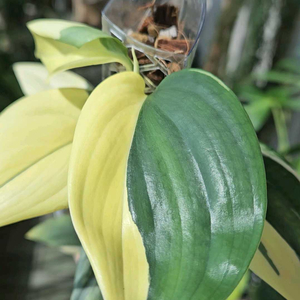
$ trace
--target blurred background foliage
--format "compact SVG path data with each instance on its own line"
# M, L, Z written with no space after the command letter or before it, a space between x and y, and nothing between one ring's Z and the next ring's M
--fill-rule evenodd
M244 105L262 142L278 150L284 158L300 172L300 1L294 0L207 0L208 11L198 50L195 59L194 66L203 68L213 73L226 82L236 93ZM29 232L26 238L42 242L38 244L24 238L25 233L41 220L31 220L0 228L0 258L3 263L0 272L0 300L46 300L51 299L60 300L69 299L72 292L72 300L101 299L89 264L82 250L79 264L81 268L77 269L73 288L73 284L76 265L73 261L79 259L79 245L69 219L63 213L42 218L43 223ZM107 1L103 0L0 0L0 111L23 95L12 71L12 63L19 61L35 61L33 40L25 24L32 19L43 18L60 18L82 22L101 28L101 10ZM248 284L241 299L258 300L279 300L284 299L252 273ZM100 67L88 67L75 71L86 77L94 86L100 82ZM55 222L50 221L55 216ZM67 235L69 240L63 240Z

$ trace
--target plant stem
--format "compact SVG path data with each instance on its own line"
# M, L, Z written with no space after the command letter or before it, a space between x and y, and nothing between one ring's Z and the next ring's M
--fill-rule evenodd
M281 153L286 151L289 147L289 140L287 127L285 115L283 110L281 107L277 108L272 109L272 112L276 129L278 141L278 151Z
M139 63L136 56L134 48L132 48L131 51L132 51L133 63L134 69L133 71L138 74L139 74Z

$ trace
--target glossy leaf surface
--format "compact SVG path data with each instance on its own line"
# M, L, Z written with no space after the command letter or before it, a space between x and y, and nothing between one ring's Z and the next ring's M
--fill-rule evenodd
M87 98L87 94L84 90L76 89L58 89L43 92L27 97L22 98L15 102L1 113L0 120L0 226L4 225L55 211L67 207L67 177L72 140L80 110Z
M153 94L148 97L141 110L129 159L127 184L130 210L143 238L150 270L150 284L148 300L167 299L226 299L234 289L246 271L259 243L264 221L266 205L266 189L265 176L261 154L256 136L249 119L236 96L219 80L210 74L203 71L190 69L175 73L167 77Z
M33 36L35 41L36 49L35 56L41 60L48 70L51 75L58 72L74 68L113 62L118 62L124 65L128 71L132 69L132 63L128 56L126 47L118 40L100 30L96 29L80 23L61 20L49 19L41 19L29 22L27 25Z
M144 93L144 82L141 76L132 72L124 72L110 77L99 85L90 96L80 115L76 129L72 151L69 175L69 203L71 215L75 228L93 268L105 300L120 300L125 299L124 292L124 283L128 281L123 277L123 254L122 249L123 237L123 209L124 205L127 201L126 194L126 173L128 156L139 112L146 97ZM129 282L136 287L139 285L139 276ZM133 223L130 219L127 224L132 232L136 232ZM145 251L140 241L139 249ZM147 281L147 274L141 278ZM134 247L135 252L137 248L138 240ZM131 295L132 299L137 299L135 295ZM132 240L127 237L124 242ZM137 262L132 265L139 265Z
M62 73L57 74L51 78L48 83L47 76L48 78L48 72L46 68L40 63L34 62L18 62L13 65L13 68L15 75L24 94L25 95L32 95L42 91L58 88L79 88L89 90L92 88L90 83L82 77L75 73L70 71L66 71Z

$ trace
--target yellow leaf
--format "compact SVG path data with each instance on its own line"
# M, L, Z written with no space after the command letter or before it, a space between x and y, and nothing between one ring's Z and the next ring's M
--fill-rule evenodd
M250 268L254 273L267 283L288 300L295 300L299 299L300 291L299 282L300 284L300 263L296 254L285 241L270 224L266 221L261 241L261 244L254 257L251 263Z
M69 71L54 75L48 83L47 76L48 78L48 72L46 68L40 63L34 62L18 62L13 65L13 69L16 77L22 90L24 95L32 95L42 91L51 89L60 88L78 88L87 90L91 90L92 88L91 84L86 80L84 78L73 72Z
M44 214L67 207L67 190L66 186L67 180L68 165L73 137L80 110L89 95L82 89L59 89L42 92L28 97L22 98L15 102L1 113L0 118L0 226Z
M34 38L36 47L35 56L41 60L48 70L51 75L61 71L79 67L116 62L123 64L127 70L132 70L132 63L128 56L126 47L118 40L106 34L99 30L80 23L51 19L45 19L41 20L35 20L28 23L28 27Z
M124 281L124 298L127 300L146 300L148 292L149 286L149 266L146 258L145 249L143 243L142 238L138 229L132 218L131 214L129 210L127 198L127 191L125 191L123 211L123 228L122 232L123 244L123 259Z
M126 189L126 182L127 162L138 116L143 103L146 97L144 93L144 82L141 76L132 72L124 72L110 77L98 86L91 95L83 109L76 128L71 158L69 176L69 206L75 228L93 268L102 293L106 300L142 299L148 288L148 272L144 249L141 238L138 234L137 229L129 217ZM127 256L130 242L134 242L131 262ZM133 268L138 265L138 272L128 269L123 273L123 258L126 268ZM134 292L129 298L125 298L124 288ZM133 262L135 252L139 254ZM130 278L124 278L129 274ZM125 250L123 255L123 246ZM146 286L142 286L146 282Z
M1 187L0 192L0 225L2 226L26 219L38 216L62 209L67 208L67 178L71 148L71 144L56 151L52 154L39 161L31 167L14 178Z

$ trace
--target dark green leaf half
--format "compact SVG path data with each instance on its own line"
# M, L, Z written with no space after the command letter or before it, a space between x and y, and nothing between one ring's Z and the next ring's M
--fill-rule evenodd
M80 254L80 258L77 266L75 275L73 293L72 291L71 300L103 300L101 293L94 275L92 268L86 255L83 249L82 249Z
M81 245L73 226L70 215L60 215L62 216L52 218L45 221L39 224L26 233L26 238L34 241L43 243L49 246L79 246Z
M106 38L114 40L111 36L104 32L95 28L87 26L83 26L81 25L79 26L74 26L63 29L60 33L60 37L58 40L64 43L74 46L78 48L82 47L83 45L96 39ZM49 22L51 21L50 19Z
M300 255L300 182L299 177L295 171L277 154L262 144L262 149L266 171L267 181L268 201L267 220L295 251Z
M167 77L153 94L148 97L141 110L129 158L127 187L130 210L143 238L150 270L150 283L148 300L169 299L193 300L226 299L236 286L246 271L259 243L264 221L266 205L266 181L261 152L254 130L248 117L236 96L219 80L210 74L199 70L192 69L178 72Z

